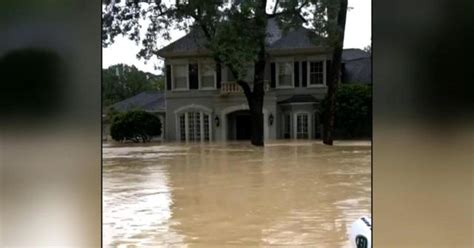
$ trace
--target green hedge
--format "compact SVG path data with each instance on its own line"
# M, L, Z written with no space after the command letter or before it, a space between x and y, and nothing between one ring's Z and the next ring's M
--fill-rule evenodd
M137 143L140 142L148 142L155 136L161 135L161 123L158 117L152 114L148 113L144 111L129 111L129 112L114 114L111 119L112 119L112 123L110 129L110 133L112 138L117 141L124 141L129 140Z
M352 138L371 137L372 129L372 89L370 85L354 84L350 84L348 85L340 85L336 95L336 103L335 126L334 134L336 138L340 138L347 139ZM326 110L326 99L323 103L323 109Z

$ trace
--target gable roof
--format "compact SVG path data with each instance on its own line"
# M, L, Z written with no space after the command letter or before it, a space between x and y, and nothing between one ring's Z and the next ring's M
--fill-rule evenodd
M165 111L166 106L165 95L163 92L155 91L157 92L143 92L124 100L114 104L108 107L108 110L113 109L120 112L124 112L132 110L141 110L149 112L158 112Z
M267 47L269 51L276 51L300 49L310 49L321 48L321 46L314 44L311 40L311 31L303 27L291 30L288 33L284 34L282 29L279 26L275 18L270 18L267 23L266 32L267 33L266 40ZM157 54L162 57L177 56L199 55L203 55L209 52L206 46L208 42L200 28L193 28L188 34L165 47L159 50Z

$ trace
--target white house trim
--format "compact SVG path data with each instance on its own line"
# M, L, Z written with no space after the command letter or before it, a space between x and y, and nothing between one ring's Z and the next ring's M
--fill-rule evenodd
M196 104L188 104L190 105L186 105L179 108L174 111L175 114L178 114L182 112L189 112L186 110L197 110L195 109L202 111L207 113L205 114L212 114L212 109L202 105Z

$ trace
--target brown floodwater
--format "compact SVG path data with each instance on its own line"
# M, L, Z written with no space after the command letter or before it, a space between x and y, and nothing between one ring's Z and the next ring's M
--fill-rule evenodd
M243 247L270 246L293 247L350 247L348 240L348 231L352 222L362 215L370 216L371 202L371 142L338 142L332 147L323 145L319 142L268 142L264 148L250 146L247 142L195 144L166 143L117 145L103 144L103 242L106 247L221 247L236 246Z

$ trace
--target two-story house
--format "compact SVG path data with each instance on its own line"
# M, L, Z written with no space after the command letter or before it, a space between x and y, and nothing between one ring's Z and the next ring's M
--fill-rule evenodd
M205 46L206 41L199 29L193 29L190 33L160 50L156 53L165 59L166 77L166 89L165 93L166 105L165 139L173 141L183 141L238 140L250 138L250 116L246 99L241 88L237 85L231 72L224 66L218 72L214 61ZM267 48L270 58L266 70L266 90L263 109L264 117L264 140L288 138L306 139L319 138L321 134L320 104L327 91L326 81L327 67L327 61L331 59L331 51L320 46L315 45L310 38L310 31L302 27L285 33L281 30L275 20L270 19L267 26ZM250 63L247 75L251 83L253 78L253 65Z

